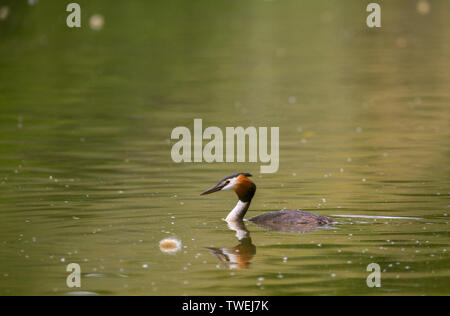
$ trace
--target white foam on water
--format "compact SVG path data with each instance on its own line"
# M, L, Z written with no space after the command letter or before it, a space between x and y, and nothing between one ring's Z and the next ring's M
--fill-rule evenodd
M66 293L66 295L73 296L98 296L99 294L95 292L83 291L73 291L75 292L70 292Z
M331 215L329 216L338 217L356 218L360 218L377 219L409 219L420 220L424 218L412 217L402 217L384 216L377 216L359 215Z

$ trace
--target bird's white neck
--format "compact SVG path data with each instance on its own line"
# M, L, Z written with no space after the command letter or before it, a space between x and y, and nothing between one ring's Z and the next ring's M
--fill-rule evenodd
M228 222L242 221L249 207L251 201L243 202L240 199L234 208L227 216L225 220Z

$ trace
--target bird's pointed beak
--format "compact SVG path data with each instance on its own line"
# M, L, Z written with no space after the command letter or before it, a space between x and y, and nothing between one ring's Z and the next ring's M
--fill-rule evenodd
M213 193L221 190L225 185L226 184L218 183L218 184L206 190L199 195L205 195Z

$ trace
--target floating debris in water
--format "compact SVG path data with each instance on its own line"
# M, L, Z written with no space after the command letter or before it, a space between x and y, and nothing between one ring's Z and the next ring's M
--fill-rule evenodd
M398 37L397 39L396 37L395 43L398 48L406 48L408 45L408 43L406 39L402 37Z
M416 9L419 14L425 15L429 13L430 11L430 4L425 0L421 0L417 3L416 8Z
M181 241L175 238L166 238L162 240L161 240L159 244L160 250L163 252L172 254L177 252L181 249L181 245L182 245Z
M90 28L95 31L98 31L102 29L104 25L104 19L103 15L99 14L95 14L90 17L89 24Z
M8 18L9 14L10 11L8 6L4 6L0 7L0 21L6 20Z

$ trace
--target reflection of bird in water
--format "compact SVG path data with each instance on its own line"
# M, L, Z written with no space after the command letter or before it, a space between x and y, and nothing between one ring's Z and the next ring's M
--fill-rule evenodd
M244 269L249 267L252 259L256 252L256 247L252 243L249 231L247 229L244 222L239 221L237 222L232 222L228 223L228 227L236 232L236 237L238 238L239 244L233 247L227 248L206 248L222 262L226 264L227 268L233 269L235 268Z
M314 231L318 228L332 225L336 223L333 219L300 210L282 210L280 211L265 213L248 220L267 229L276 231L301 233ZM234 209L230 212L226 218L227 223L242 221L248 209L256 190L256 185L248 178L252 175L248 173L236 173L222 179L213 187L200 194L202 195L209 194L214 192L228 190L234 190L238 196L239 200Z

